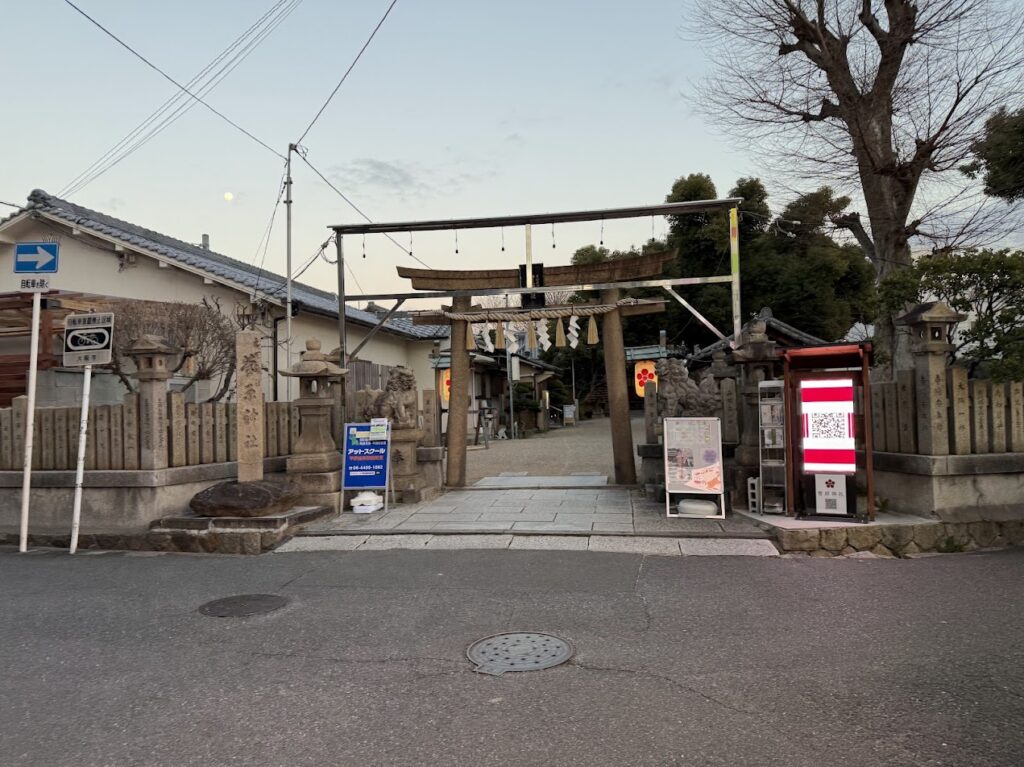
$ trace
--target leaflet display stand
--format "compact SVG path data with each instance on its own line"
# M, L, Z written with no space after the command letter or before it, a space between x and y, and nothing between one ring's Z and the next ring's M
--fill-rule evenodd
M787 478L785 424L785 402L783 381L763 381L758 384L759 448L760 469L757 499L759 513L786 514L786 494Z
M695 418L664 418L664 436L666 513L668 517L725 518L724 477L720 419L711 417Z

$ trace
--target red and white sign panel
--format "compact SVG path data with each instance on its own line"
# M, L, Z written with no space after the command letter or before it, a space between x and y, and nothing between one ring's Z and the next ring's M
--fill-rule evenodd
M802 380L800 386L803 459L803 471L808 474L826 473L839 474L853 474L856 470L854 421L854 385L852 379Z

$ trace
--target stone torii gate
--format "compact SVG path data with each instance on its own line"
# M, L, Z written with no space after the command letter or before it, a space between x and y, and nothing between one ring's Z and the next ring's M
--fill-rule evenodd
M660 287L723 340L727 338L673 289L677 286L728 283L732 291L733 336L738 339L741 325L737 207L741 197L639 207L505 217L333 226L338 256L339 307L350 301L395 300L395 304L350 355L346 350L344 312L339 311L340 357L342 366L407 299L451 298L452 304L439 312L423 313L417 321L433 324L451 322L451 387L447 436L448 461L445 483L450 487L465 487L470 368L467 338L475 318L487 323L489 311L473 307L472 297L515 294L537 295L551 288L573 291L598 291L599 305L516 309L527 319L549 316L550 311L601 315L616 484L636 484L636 476L628 402L628 386L621 317L663 311L663 301L621 302L622 290L645 287ZM728 209L730 214L731 269L728 275L668 279L660 278L665 265L676 257L673 251L590 264L543 268L532 260L532 225L695 213ZM436 231L525 226L527 263L518 269L448 270L397 268L400 276L410 279L415 292L397 294L345 295L343 235L358 234Z

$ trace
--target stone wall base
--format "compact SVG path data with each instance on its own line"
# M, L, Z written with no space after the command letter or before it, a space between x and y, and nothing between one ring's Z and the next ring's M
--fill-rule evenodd
M818 557L847 556L867 553L871 555L885 557L904 557L922 553L951 553L1024 544L1024 518L1002 521L944 522L938 521L915 524L881 525L859 525L844 527L798 529L773 529L777 544L784 553L799 553Z
M1024 497L1024 453L1015 453L951 456L930 456L911 454L875 453L875 495L893 511L921 516L936 516L944 522L1007 521L1020 516Z

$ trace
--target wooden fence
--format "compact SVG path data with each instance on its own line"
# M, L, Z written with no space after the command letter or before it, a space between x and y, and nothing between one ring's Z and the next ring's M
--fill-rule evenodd
M938 454L960 455L1017 452L1024 452L1024 382L998 383L987 380L969 380L965 368L954 367L946 369L945 391L948 437L948 451L936 450ZM900 371L895 382L871 384L872 425L873 445L877 452L920 453L921 419L928 417L928 410L918 399L922 396L935 396L931 391L920 392L914 371Z

